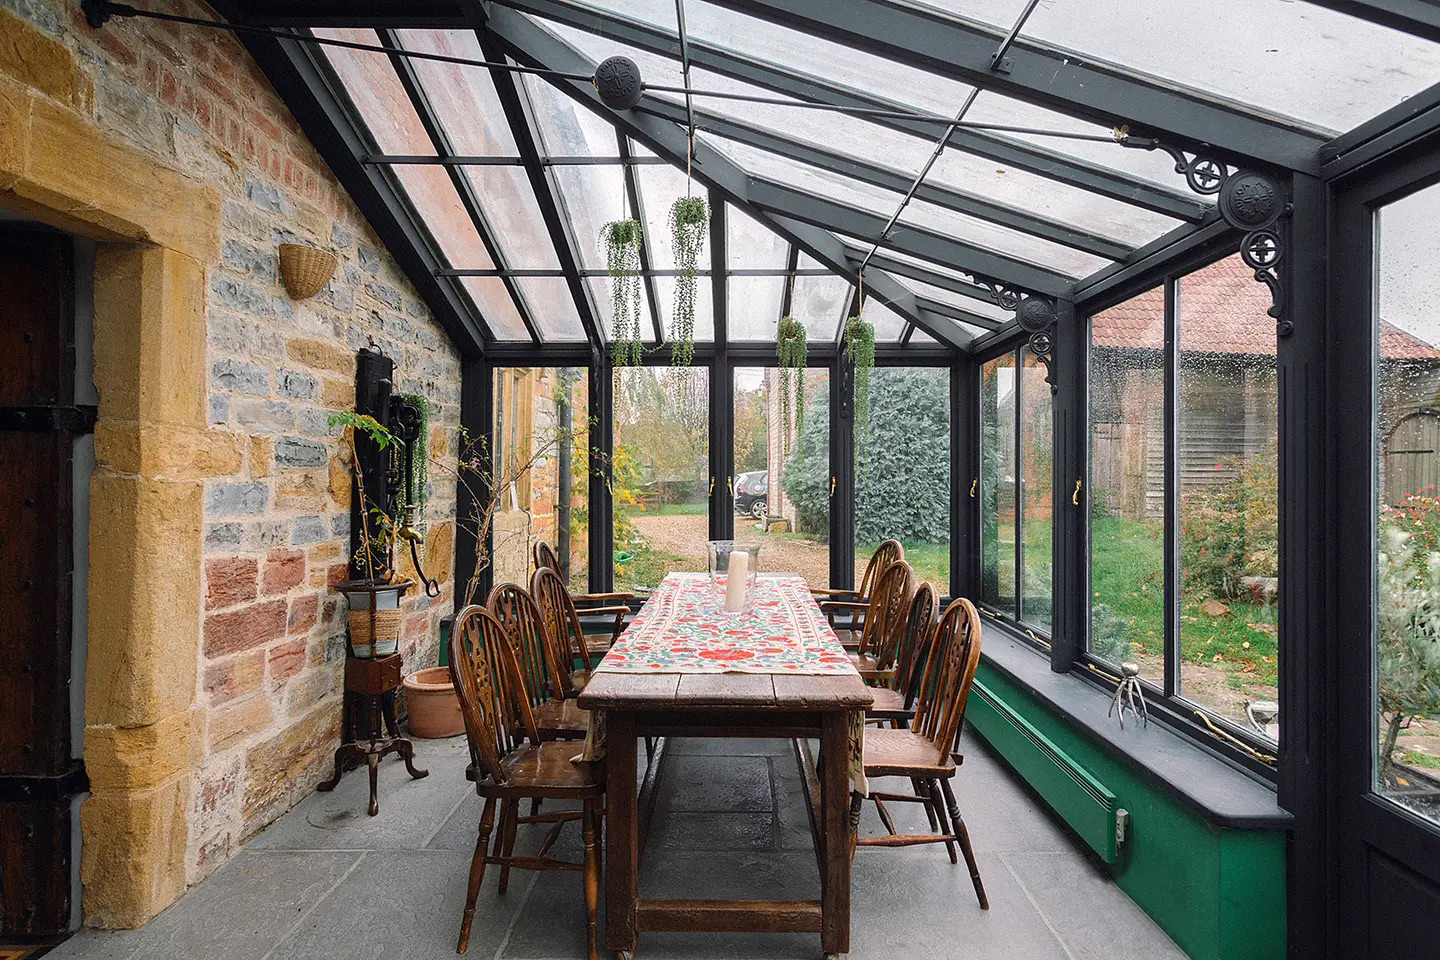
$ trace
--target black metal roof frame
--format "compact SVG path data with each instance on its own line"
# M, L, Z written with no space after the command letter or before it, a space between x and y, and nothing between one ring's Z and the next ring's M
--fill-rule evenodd
M545 79L616 128L616 154L608 156L544 156L526 89L505 71L490 71L519 155L475 157L455 154L407 56L391 54L398 78L432 142L436 156L387 155L372 148L361 119L323 57L302 42L252 35L241 37L463 352L472 356L500 346L461 281L464 277L499 277L530 336L529 350L568 342L544 338L519 280L530 277L564 278L591 351L603 352L604 333L588 278L604 272L584 269L563 196L550 172L559 166L619 166L631 209L643 209L634 167L659 163L686 166L688 128L896 195L911 191L912 175L648 90L633 110L610 111L590 83L553 76ZM915 185L915 200L1111 262L1081 278L933 229L885 216L749 171L697 135L690 153L694 178L790 243L790 265L801 249L826 269L853 282L865 262L864 292L887 304L906 322L898 346L907 347L919 328L947 349L968 352L1007 335L1014 325L915 294L898 276L981 300L993 300L996 287L1063 300L1094 297L1173 255L1228 230L1207 200L1186 192L1179 172L1173 188L989 130L950 128L944 146L1182 222L1179 227L1138 247L1077 224L933 181ZM714 5L819 36L861 51L1088 121L1129 128L1172 148L1242 165L1313 175L1373 132L1379 137L1440 100L1440 84L1339 137L1241 104L958 17L898 0L847 0L819 5L802 0L709 0ZM350 27L376 29L386 46L401 47L395 28L474 29L486 58L582 75L593 75L594 61L544 24L549 21L664 56L804 102L915 112L907 105L572 0L423 0L419 2L224 0L216 5L231 22L289 28ZM474 164L524 167L560 268L530 269L510 265L463 168ZM445 169L495 266L449 263L390 170L409 164L435 164ZM1427 0L1306 0L1316 5L1432 40L1440 40L1440 16ZM917 116L865 116L888 130L934 141L935 124ZM675 274L648 261L642 268L655 340L665 338L655 279ZM738 270L721 262L702 272L722 287L733 276L796 275L794 270ZM840 236L882 240L878 252L860 249ZM636 156L631 142L643 143L656 156ZM991 331L975 338L960 323Z

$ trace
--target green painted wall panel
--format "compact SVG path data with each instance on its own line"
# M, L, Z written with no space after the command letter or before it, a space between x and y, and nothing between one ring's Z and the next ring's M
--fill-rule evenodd
M1036 731L1114 794L1116 806L1130 812L1128 833L1114 863L1106 867L1119 886L1194 960L1283 960L1285 953L1285 840L1283 831L1219 829L1141 776L1092 739L1028 696L998 671L982 661L977 679L988 695L1025 719ZM1040 765L1020 753L1031 746L1016 736L1000 714L977 698L967 711L967 721L1022 777ZM1046 785L1043 781L1031 784L1043 800Z

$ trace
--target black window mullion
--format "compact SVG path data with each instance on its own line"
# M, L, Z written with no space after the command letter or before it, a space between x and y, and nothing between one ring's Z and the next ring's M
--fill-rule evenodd
M951 465L951 580L949 587L951 597L979 598L981 548L978 489L979 485L980 423L979 383L981 366L968 356L961 356L952 367L949 392L951 411L950 449Z
M725 270L727 263L727 221L725 204L719 195L712 192L710 196L711 284L715 328L714 337L714 355L709 368L711 383L709 392L711 489L709 527L712 539L734 539L733 489L733 444L734 388L733 371L728 355L727 315L728 291Z
M1015 505L1013 562L1014 566L1014 603L1012 614L1017 622L1021 620L1023 576L1023 547L1022 540L1024 505L1024 487L1026 479L1024 471L1022 437L1023 401L1023 348L1017 346L1013 354L1014 370L1014 435L1013 439L1014 461L1014 491Z
M837 352L831 362L830 391L830 457L831 467L829 508L831 532L831 586L838 588L854 587L855 521L855 474L853 424L853 375L842 353Z
M590 439L588 488L590 509L589 538L589 583L592 592L610 592L613 588L613 516L612 471L614 412L613 377L607 351L597 348L592 350L588 381L588 398L591 423L589 434Z
M1178 279L1167 276L1164 287L1164 403L1163 407L1164 477L1163 543L1164 555L1164 672L1163 689L1167 698L1174 698L1180 691L1180 647L1178 533L1179 511L1178 459L1177 450L1179 438L1178 369L1179 348Z

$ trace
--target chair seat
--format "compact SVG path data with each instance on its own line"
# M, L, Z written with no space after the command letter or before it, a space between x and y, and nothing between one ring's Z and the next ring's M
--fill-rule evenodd
M873 703L866 711L867 717L883 719L908 719L913 716L914 710L905 708L903 693L887 688L871 688Z
M578 707L574 700L552 700L539 705L533 712L537 730L544 739L572 740L584 738L588 729L589 721L589 711Z
M850 659L865 681L887 681L893 679L896 673L894 666L882 669L877 659L869 654L850 653Z
M582 748L576 742L553 741L537 744L527 744L514 750L503 759L507 780L499 784L487 777L477 782L477 792L482 796L505 798L579 798L602 795L604 788L603 767L597 763L572 761ZM466 768L466 777L473 782L477 781L474 766Z
M928 739L910 730L866 727L864 737L864 768L866 776L897 776L927 778L950 778L956 769L953 759Z

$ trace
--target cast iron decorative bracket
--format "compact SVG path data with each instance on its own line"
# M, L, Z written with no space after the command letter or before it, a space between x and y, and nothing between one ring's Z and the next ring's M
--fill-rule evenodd
M986 277L972 274L975 283L988 291L991 301L1003 309L1015 311L1018 324L1029 336L1029 346L1038 361L1044 365L1046 372L1045 381L1050 384L1052 395L1059 391L1053 364L1053 328L1056 317L1056 303L1048 298L1026 294L1015 288Z
M1120 127L1114 133L1121 144L1132 148L1163 151L1175 161L1174 171L1184 175L1191 190L1203 195L1217 195L1217 209L1226 224L1246 232L1238 249L1242 260L1254 273L1255 280L1266 285L1273 301L1266 313L1276 321L1277 337L1288 337L1293 331L1293 322L1288 316L1284 290L1277 273L1284 258L1284 240L1277 222L1292 210L1284 183L1278 176L1269 172L1246 168L1231 168L1222 160L1201 152L1191 154L1150 137L1131 136L1127 128Z

